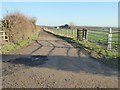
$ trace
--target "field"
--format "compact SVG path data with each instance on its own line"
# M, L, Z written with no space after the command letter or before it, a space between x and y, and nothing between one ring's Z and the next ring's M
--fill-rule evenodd
M87 40L91 42L93 42L100 45L105 47L106 48L107 48L108 42L108 30L100 30L102 31L98 30L88 30L87 35ZM56 28L50 30L50 31L55 34L63 36L70 37L76 39L77 39L77 31L75 28L74 30L70 29L54 29ZM120 43L117 41L119 41L118 32L117 30L113 30L112 33L112 49L114 50L118 50L118 45L120 45Z

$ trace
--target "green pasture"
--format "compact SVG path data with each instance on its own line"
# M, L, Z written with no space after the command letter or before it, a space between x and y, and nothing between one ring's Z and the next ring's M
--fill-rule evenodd
M88 30L88 32L86 33L88 33L87 37L88 41L103 45L106 47L107 47L108 41L108 31L106 31L100 30L102 31L98 30ZM49 31L52 31L52 33L63 36L70 37L76 39L77 37L77 30L73 29L75 30L69 29L53 29ZM118 45L120 45L120 42L117 41L119 41L118 34L116 30L112 31L112 42L113 40L112 44L112 48L118 48Z

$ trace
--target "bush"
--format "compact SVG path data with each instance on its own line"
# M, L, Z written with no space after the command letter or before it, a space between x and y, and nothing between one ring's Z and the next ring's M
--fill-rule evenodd
M5 31L9 38L9 41L13 43L18 43L18 42L30 37L36 28L35 21L34 22L30 20L34 20L30 18L29 18L21 13L17 12L13 12L15 13L11 13L5 16L2 21L2 24L4 28L2 29Z

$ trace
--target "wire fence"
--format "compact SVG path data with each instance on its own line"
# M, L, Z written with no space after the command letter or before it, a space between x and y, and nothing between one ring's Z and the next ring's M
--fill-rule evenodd
M84 33L85 32L81 29L54 29L48 30L51 32L55 34L67 37L69 37L79 40L86 40L100 45L104 47L109 50L118 51L118 50L120 43L120 38L119 34L120 32L117 30L115 30L111 28L107 30L98 30L86 29L88 30Z
M55 34L67 37L76 38L77 38L77 30L75 29L50 29L49 31Z
M109 30L100 30L102 31L94 30L88 30L88 38L87 36L88 41L96 43L109 49L110 50L116 50L114 51L118 50L119 44L120 46L119 38L120 40L119 33L117 30L107 29Z

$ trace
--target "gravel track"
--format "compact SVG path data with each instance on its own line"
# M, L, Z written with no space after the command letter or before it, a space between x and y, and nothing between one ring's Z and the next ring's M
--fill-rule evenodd
M2 79L3 83L2 84L3 88L118 88L118 73L117 69L110 68L94 59L89 56L87 52L83 49L74 48L71 44L46 32L41 30L40 33L38 40L37 40L25 47L12 52L10 54L4 55L3 54L2 71Z

